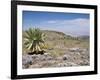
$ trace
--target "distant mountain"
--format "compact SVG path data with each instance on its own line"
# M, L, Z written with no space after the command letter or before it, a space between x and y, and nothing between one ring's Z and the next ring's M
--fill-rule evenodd
M42 32L46 34L46 40L53 40L60 39L58 40L63 39L71 39L71 40L73 39L76 40L74 39L79 40L89 40L89 36L88 35L78 36L73 36L68 34L68 35L62 32L55 31L49 30L42 30Z
M88 40L89 40L90 37L86 35L78 37L79 39Z
M46 36L46 40L53 40L60 39L58 40L63 39L68 39L66 38L70 39L68 38L74 38L72 36L64 34L63 32L54 31L50 30L42 30L42 31L45 35Z

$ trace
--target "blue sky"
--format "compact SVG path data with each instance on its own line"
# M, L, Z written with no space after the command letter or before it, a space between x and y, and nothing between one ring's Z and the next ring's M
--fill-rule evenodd
M69 13L53 12L47 12L31 11L23 11L22 23L23 29L24 30L29 29L31 27L35 28L39 28L43 30L53 30L63 32L66 34L77 35L75 36L79 35L77 36L82 35L89 35L90 21L89 14L75 13Z

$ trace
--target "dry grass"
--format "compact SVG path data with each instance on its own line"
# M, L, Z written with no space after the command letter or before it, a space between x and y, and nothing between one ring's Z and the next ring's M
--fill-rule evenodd
M65 37L66 35L62 33L61 34L53 31L44 31L45 35L46 33L45 42L45 47L42 49L46 49L44 50L48 53L50 53L55 56L60 56L64 54L65 53L67 53L69 47L70 48L76 47L80 48L89 49L89 40L87 39L88 40L84 40L80 39L82 40L78 39L73 39L73 37ZM24 47L24 43L23 45L23 53L25 53L30 52Z

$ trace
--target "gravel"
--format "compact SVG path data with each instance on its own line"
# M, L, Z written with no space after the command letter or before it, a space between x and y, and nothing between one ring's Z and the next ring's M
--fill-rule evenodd
M56 57L53 56L49 53L44 53L43 55L39 54L37 55L33 54L35 55L31 55L25 54L27 55L22 55L22 67L26 69L27 68L37 68L52 67L61 67L76 66L80 66L89 65L90 64L89 59L89 51L85 49L82 50L82 48L80 53L80 49L71 49L73 50L77 50L73 52L74 51L71 51L67 52L60 56Z

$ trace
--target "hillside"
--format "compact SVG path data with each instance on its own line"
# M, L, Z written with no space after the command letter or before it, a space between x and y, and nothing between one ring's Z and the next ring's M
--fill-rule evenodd
M25 49L24 44L23 45L23 68L35 68L50 67L57 67L72 66L80 66L89 65L89 37L85 36L73 37L69 35L67 35L62 32L53 31L47 30L42 30L42 31L45 35L44 41L45 39L45 47L42 47L43 50L44 48L45 52L46 50L45 55L27 55L25 54L29 52ZM25 65L28 65L28 67L25 67ZM24 31L23 34L24 36ZM28 62L29 60L29 64Z
M50 52L54 54L57 53L56 55L62 54L66 52L67 49L68 51L68 48L75 48L73 47L78 48L85 48L85 49L89 48L89 38L90 37L86 36L72 37L72 36L64 34L63 32L54 31L46 30L42 30L42 31L45 35L45 39L44 37L45 43L45 47L42 48L44 49L48 52ZM23 53L26 53L27 51L25 48L24 43L23 45ZM24 32L23 30L23 34L24 36Z
M55 31L43 30L43 32L45 35L45 43L47 47L47 51L51 51L53 54L57 52L59 54L64 54L62 53L66 52L67 49L70 48L76 47L81 48L89 48L89 38L86 37L84 40L83 37L73 37L69 35L63 34L65 33Z

